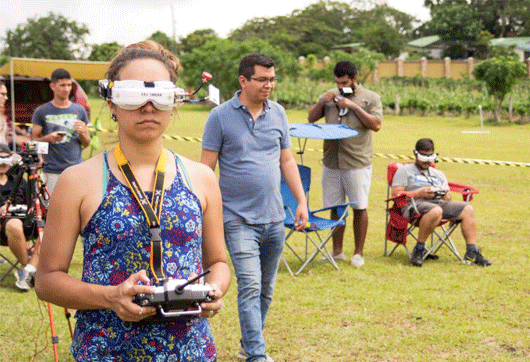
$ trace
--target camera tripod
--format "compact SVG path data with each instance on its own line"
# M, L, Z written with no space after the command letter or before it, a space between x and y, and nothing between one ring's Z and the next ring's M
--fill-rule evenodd
M14 187L8 198L6 210L10 207L25 175L27 176L27 209L24 222L32 222L37 231L37 235L35 239L34 248L35 253L39 251L44 232L45 222L49 201L50 195L43 180L39 171L43 165L43 158L37 153L35 144L31 142L26 142L20 154L21 158L21 162L11 167L7 174L14 176ZM51 337L55 361L59 362L58 355L57 344L59 341L56 334L53 313L52 304L48 302L47 306L50 323ZM73 340L73 333L70 319L71 315L67 308L64 308L65 312L65 316L68 322L71 337ZM0 217L4 218L5 214Z

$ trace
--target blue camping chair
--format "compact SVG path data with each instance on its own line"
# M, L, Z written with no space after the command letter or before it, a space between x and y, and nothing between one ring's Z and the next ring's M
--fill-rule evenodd
M331 254L326 247L326 244L331 237L338 226L345 225L344 219L348 214L348 207L357 202L351 202L311 211L308 204L309 218L307 227L299 231L295 229L294 223L295 213L298 204L282 176L281 185L281 192L283 199L285 213L284 226L290 230L286 236L285 245L297 258L303 265L294 273L283 255L282 258L289 272L293 276L298 276L305 267L320 253L338 270L339 269ZM297 232L305 234L305 254L303 259L288 242L290 237ZM300 175L304 191L308 196L311 180L311 169L303 165L298 165ZM314 215L320 211L336 209L339 216L339 220L331 220ZM312 244L316 249L308 256L309 252L308 249Z

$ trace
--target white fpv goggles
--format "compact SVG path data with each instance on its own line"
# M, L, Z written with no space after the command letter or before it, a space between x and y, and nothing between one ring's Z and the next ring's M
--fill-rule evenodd
M437 158L438 154L436 153L429 155L422 154L422 153L416 150L413 150L414 153L420 162L429 162L433 163L437 162Z
M169 81L161 81L147 82L139 80L125 80L119 81L99 80L99 93L104 99L109 100L117 106L126 110L135 110L143 107L146 103L151 102L156 109L163 111L168 111L181 104L187 99L188 95L183 89L175 86L173 82Z
M7 156L0 156L0 165L12 165L13 163L13 156L11 155Z

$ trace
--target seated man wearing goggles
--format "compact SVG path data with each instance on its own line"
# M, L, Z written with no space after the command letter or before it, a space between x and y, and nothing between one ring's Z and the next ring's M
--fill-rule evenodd
M462 233L467 245L466 249L465 260L471 263L483 266L488 266L492 263L485 259L476 246L476 225L474 213L472 206L466 202L451 201L448 182L444 173L430 166L436 161L438 155L434 153L434 145L432 139L424 138L417 141L414 152L415 156L415 162L401 167L395 173L392 184L392 196L397 196L405 191L412 194L419 213L423 215L419 223L418 242L413 251L411 259L411 263L416 266L423 266L423 257L426 253L425 242L429 236L439 224L442 218L452 221L461 221ZM404 207L403 214L408 218L412 207L410 200L408 205Z

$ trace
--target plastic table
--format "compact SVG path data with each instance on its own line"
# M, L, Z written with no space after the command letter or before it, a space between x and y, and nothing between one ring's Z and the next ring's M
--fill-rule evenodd
M321 124L311 123L305 123L303 124L289 124L289 130L290 136L298 138L299 148L298 154L300 154L301 162L303 164L302 156L305 150L307 141L309 139L321 139L326 140L343 139L358 136L358 131L348 125L340 124L333 124L325 123ZM303 145L301 139L304 139Z

